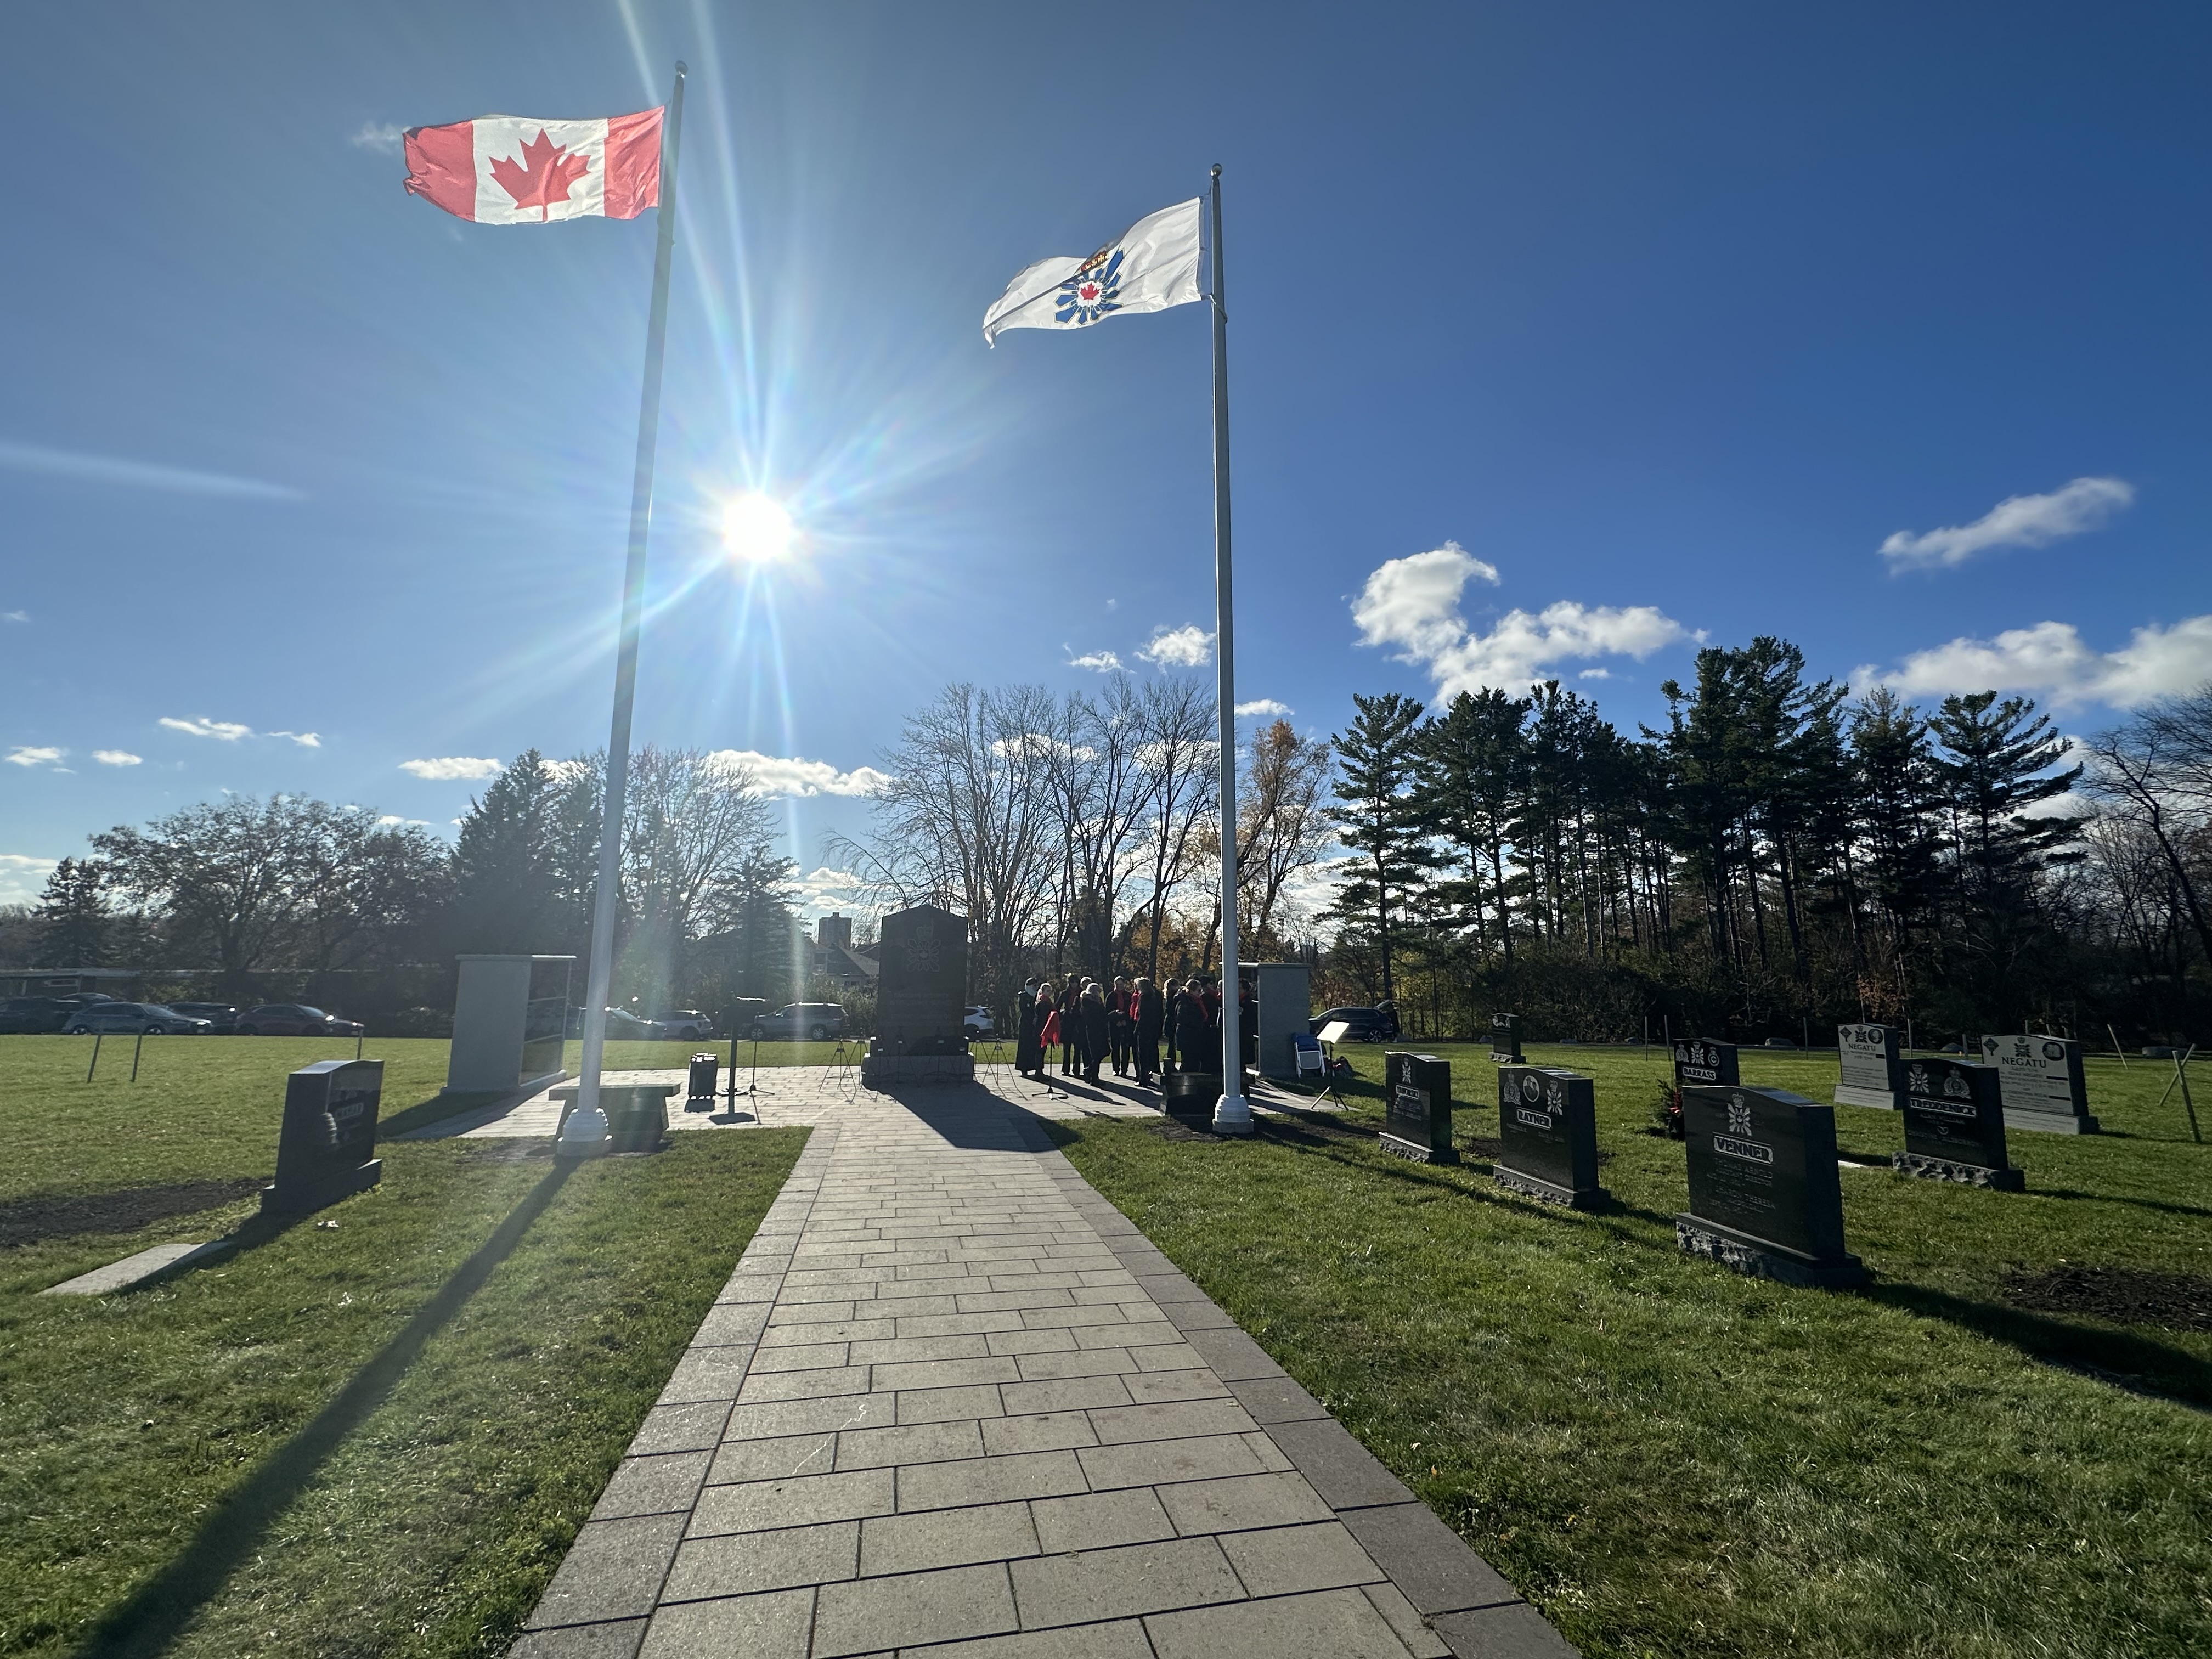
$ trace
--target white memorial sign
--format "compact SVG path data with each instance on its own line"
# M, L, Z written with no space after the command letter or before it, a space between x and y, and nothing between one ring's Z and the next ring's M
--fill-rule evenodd
M1838 1028L1841 1078L1833 1097L1836 1103L1887 1109L1900 1109L1903 1088L1898 1036L1894 1029L1880 1024L1843 1024Z
M2076 1133L2097 1133L2098 1121L2088 1114L2080 1043L2067 1039L2031 1034L1983 1036L1981 1045L1984 1061L1998 1068L2003 1113L2008 1127Z

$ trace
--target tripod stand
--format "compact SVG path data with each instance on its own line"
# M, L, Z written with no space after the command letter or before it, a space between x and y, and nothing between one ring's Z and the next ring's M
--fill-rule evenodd
M740 1091L736 1083L736 1056L738 1039L733 1029L730 1039L729 1085L726 1096L726 1111L733 1118L737 1114L736 1102L741 1094L750 1101L753 1108L751 1115L757 1122L761 1121L761 1097L769 1091L762 1090L757 1084L759 1033L757 1026L751 1034L752 1051L750 1071L747 1085Z

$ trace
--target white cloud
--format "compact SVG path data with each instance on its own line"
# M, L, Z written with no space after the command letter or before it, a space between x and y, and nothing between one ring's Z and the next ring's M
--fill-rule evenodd
M1582 670L1577 675L1579 679L1605 681L1613 678L1611 671L1601 667Z
M253 730L248 726L239 723L213 720L204 717L185 720L162 716L157 723L161 726L194 736L232 742L253 735Z
M288 487L222 474L0 441L0 466L92 483L160 489L187 495L269 500L302 500L302 492Z
M55 764L64 758L68 751L64 748L16 746L4 757L8 763L27 768L33 768L43 764Z
M431 821L387 814L380 816L375 821L377 827L386 828L406 826L429 827ZM457 824L459 820L453 820Z
M27 904L40 898L46 878L59 860L19 854L0 854L0 904Z
M1263 698L1234 704L1234 713L1240 717L1261 716L1276 718L1286 717L1295 713L1294 709L1279 701Z
M1069 658L1066 665L1103 673L1118 672L1124 667L1118 655L1111 650L1100 650Z
M447 757L410 760L399 763L399 769L419 779L428 781L480 781L492 777L502 769L501 762L487 757Z
M404 147L404 129L392 123L367 122L349 137L349 143L355 147L395 155L400 154Z
M27 623L30 618L27 611L20 610L0 612L0 621L14 623Z
M303 747L318 748L321 747L319 734L313 732L295 732L289 731L275 731L266 734L272 737L279 737L287 738Z
M794 908L799 915L810 922L826 914L843 914L857 920L878 916L882 907L871 897L861 878L855 872L834 869L823 866L794 879Z
M773 757L750 750L723 750L713 752L709 759L748 773L764 795L772 798L810 797L823 793L842 796L865 796L892 781L887 774L865 765L845 772L825 762Z
M143 763L143 757L129 751L116 750L99 750L93 752L94 760L105 765L121 767L136 766Z
M2101 653L2084 642L2075 625L2052 621L2000 633L1988 641L1962 636L1907 657L1899 669L1885 672L1866 665L1852 676L1855 684L1885 684L1910 696L1995 690L2033 692L2062 707L2089 701L2126 708L2165 696L2193 690L2212 680L2212 614L2184 619L2166 629L2153 624L2134 629L2127 647Z
M2130 484L2118 478L2089 477L2075 479L2057 492L2008 497L1969 525L1940 528L1919 534L1900 531L1886 538L1880 550L1893 570L1954 566L1986 550L2011 545L2035 547L2100 527L2111 516L2130 504L2136 493Z
M1518 609L1505 613L1487 635L1473 632L1458 608L1462 592L1468 580L1498 581L1496 568L1449 542L1437 550L1386 562L1372 573L1352 610L1364 645L1397 645L1399 659L1425 666L1435 678L1439 699L1487 687L1519 690L1544 676L1548 665L1565 659L1625 655L1641 659L1666 646L1703 639L1653 607L1585 606L1574 601L1558 601L1535 615Z
M1204 665L1210 660L1214 635L1193 623L1176 629L1158 628L1147 645L1135 652L1138 658L1164 670L1173 667L1193 668Z

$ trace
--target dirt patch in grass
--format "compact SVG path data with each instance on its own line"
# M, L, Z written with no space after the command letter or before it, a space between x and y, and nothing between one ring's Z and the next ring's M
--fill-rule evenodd
M2014 1271L2006 1275L2002 1292L2008 1303L2024 1309L2094 1317L2119 1323L2154 1325L2189 1330L2212 1331L2212 1280L2154 1271L2063 1264L2040 1272Z
M267 1176L244 1176L173 1183L86 1194L27 1197L0 1204L0 1249L79 1236L133 1231L166 1219L219 1207L254 1193L266 1183Z

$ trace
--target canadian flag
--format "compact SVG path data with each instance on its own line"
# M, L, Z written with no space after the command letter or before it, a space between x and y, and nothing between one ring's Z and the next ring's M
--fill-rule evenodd
M659 204L663 108L597 120L541 120L496 115L445 125L412 128L404 132L407 191L458 216L483 223L548 222L586 216L630 219Z

